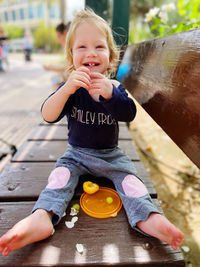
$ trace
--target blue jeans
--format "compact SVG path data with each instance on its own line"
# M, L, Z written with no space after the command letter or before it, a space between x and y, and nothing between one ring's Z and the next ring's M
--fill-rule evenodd
M61 167L65 167L69 174L69 178L66 184L59 188L53 188L47 185L47 186L41 193L38 200L35 205L32 212L40 208L48 211L52 211L54 214L52 222L54 225L58 224L61 218L74 194L74 191L81 175L90 174L97 177L105 177L109 179L113 182L118 193L121 199L131 227L141 232L136 226L137 222L146 220L151 212L160 213L154 205L148 192L140 196L140 190L136 188L136 196L127 194L128 193L124 191L127 186L125 181L124 186L122 185L126 177L133 177L133 181L141 183L144 191L145 187L141 179L136 176L136 170L131 160L118 147L110 149L89 149L68 145L68 148L62 157L57 160L54 170L58 170ZM59 177L55 177L55 180L59 179Z

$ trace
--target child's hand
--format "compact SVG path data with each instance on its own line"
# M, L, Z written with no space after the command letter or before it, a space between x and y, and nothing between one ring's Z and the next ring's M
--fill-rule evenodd
M67 88L67 92L71 94L73 94L81 87L86 88L84 89L89 89L91 80L90 76L90 72L88 68L82 66L75 70L69 75L69 76L67 81L64 86Z
M91 81L89 90L88 90L90 95L97 94L99 94L106 99L108 99L112 97L113 89L112 83L111 80L110 80L100 73L92 72L94 73L90 73Z

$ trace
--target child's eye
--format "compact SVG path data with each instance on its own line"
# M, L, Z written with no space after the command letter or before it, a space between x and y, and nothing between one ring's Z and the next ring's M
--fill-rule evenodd
M77 48L81 48L81 49L86 47L83 45L82 45Z
M99 49L103 49L105 47L103 45L99 45L95 48Z

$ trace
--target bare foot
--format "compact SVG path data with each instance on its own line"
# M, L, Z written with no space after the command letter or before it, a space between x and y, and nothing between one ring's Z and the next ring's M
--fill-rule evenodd
M141 221L137 223L137 227L144 232L163 241L172 246L172 247L175 251L181 244L183 240L184 236L184 234L177 228L171 223L169 222L167 218L159 214L155 213L151 213L147 220L145 221Z
M10 252L21 248L29 244L45 239L51 235L53 231L53 226L51 220L52 216L51 213L41 209L39 209L35 211L35 212L24 219L15 224L13 228L11 229L4 235L0 238L0 252L2 252L2 255L5 256L9 255Z

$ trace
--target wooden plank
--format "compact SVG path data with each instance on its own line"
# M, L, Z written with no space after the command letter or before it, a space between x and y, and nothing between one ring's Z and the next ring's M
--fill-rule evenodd
M67 210L67 215L63 218L58 226L56 226L54 235L47 239L27 246L17 251L13 252L7 257L0 256L0 266L13 266L18 267L24 266L28 267L47 266L105 266L109 265L120 266L131 266L166 267L170 266L177 267L185 266L182 254L179 250L175 251L169 246L160 241L155 238L148 238L141 234L130 228L123 207L116 217L105 219L96 219L88 216L81 210L78 215L78 220L75 224L75 227L71 229L66 228L65 221L72 218L69 214L71 205L78 202L74 200ZM30 212L34 204L33 202L16 202L14 203L0 203L0 236L14 225L18 221L27 216ZM79 254L76 250L76 243L82 243L84 247L84 254ZM154 201L156 205L160 206L157 201Z
M14 156L11 161L14 162L56 162L56 161L66 150L67 145L67 141L55 141L51 142L47 141L29 141L31 142L26 142L22 145Z
M119 129L119 140L132 140L132 138L129 130L127 126L120 126Z
M67 141L50 141L52 142L46 141L28 141L23 144L14 156L11 161L14 162L55 162L65 151L67 147ZM139 160L139 157L131 141L127 140L119 140L119 147L129 156L131 160Z
M67 126L65 127L58 125L51 126L51 127L47 125L39 125L33 130L28 138L28 141L42 141L46 140L49 141L58 141L56 140L64 141L68 140L68 130Z
M124 85L138 102L172 139L195 164L200 168L200 122L200 92L200 55L199 51L200 35L200 29L196 29L192 31L188 31L164 37L146 41L138 44L133 44L128 47L125 53L118 72L118 78L121 72L121 79Z
M47 125L40 125L34 128L34 129L28 138L28 141L42 141L46 140L51 141L55 141L59 140L64 141L68 139L68 131L67 127L64 127L60 125L55 125L51 127L50 127ZM132 140L131 135L127 127L125 126L121 126L120 128L119 135L119 139L122 140Z
M43 163L27 162L17 162L8 164L0 176L0 201L25 201L30 200L32 201L37 199L40 193L46 186L48 177L53 168L56 163L51 163L47 162ZM104 186L114 188L113 183L109 180L103 177L94 177L90 175L86 175L81 177L80 178L78 186L75 193L75 198L80 197L83 191L82 189L82 185L84 181L89 180L97 182L100 186ZM150 180L149 176L141 162L135 162L134 164L138 174L138 176L142 178L152 198L156 198L157 194Z

